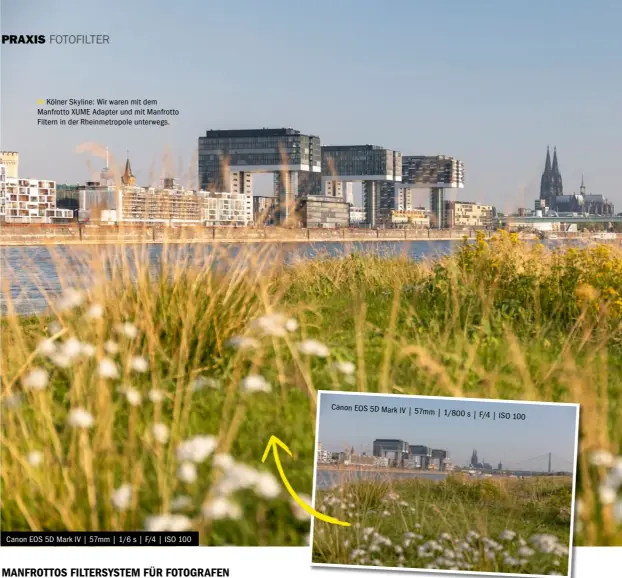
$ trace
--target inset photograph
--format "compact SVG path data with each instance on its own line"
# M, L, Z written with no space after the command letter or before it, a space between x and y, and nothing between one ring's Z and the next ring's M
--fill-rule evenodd
M579 415L579 404L333 392L321 391L319 396L316 435L317 449L314 476L314 509L346 525L313 519L311 539L313 565L473 573L526 575L531 576L570 575L572 545Z

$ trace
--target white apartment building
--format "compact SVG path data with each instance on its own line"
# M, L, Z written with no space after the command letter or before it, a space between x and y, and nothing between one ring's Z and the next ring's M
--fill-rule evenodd
M19 153L14 151L0 151L0 164L3 164L5 167L5 174L7 178L18 178L19 174Z
M391 214L391 224L405 226L413 228L429 228L430 224L429 216L427 216L424 208L417 208L419 209L401 210L394 210Z
M3 164L0 167L0 219L6 223L33 224L46 224L62 222L73 218L73 211L65 209L57 209L56 204L56 183L52 181L46 181L35 179L26 179L15 177L7 177L7 166Z
M317 447L317 462L320 463L326 463L330 462L330 453L326 450L322 446L321 442L318 442Z
M365 209L362 207L357 207L353 205L350 205L350 223L353 225L365 223L366 219Z
M492 222L493 212L493 206L480 204L472 202L445 201L445 210L446 226L449 228L481 228L490 226Z
M90 221L112 224L118 223L140 224L227 226L247 226L253 224L253 201L251 195L225 192L214 192L187 190L182 188L168 189L147 188L132 186L115 187L111 186L93 186L80 191L80 206L88 210Z

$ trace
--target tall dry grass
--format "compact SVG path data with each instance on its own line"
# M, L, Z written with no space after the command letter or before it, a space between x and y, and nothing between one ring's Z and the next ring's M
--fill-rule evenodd
M55 254L56 268L65 290L61 298L49 294L49 313L22 317L9 297L2 325L2 529L120 529L186 527L200 529L203 544L292 545L304 543L310 521L287 497L271 466L259 463L269 437L276 434L294 451L284 464L292 486L306 496L311 492L317 389L330 389L571 402L581 403L578 544L615 545L622 542L620 497L622 429L620 406L622 367L620 317L622 309L622 255L616 248L600 246L552 252L504 234L463 246L454 256L417 264L406 256L352 255L301 260L285 265L273 247L246 247L235 254L165 245L159 258L149 261L149 247L80 249L81 268L67 260L67 252ZM9 282L12 274L4 264L2 277ZM76 281L89 285L75 293Z

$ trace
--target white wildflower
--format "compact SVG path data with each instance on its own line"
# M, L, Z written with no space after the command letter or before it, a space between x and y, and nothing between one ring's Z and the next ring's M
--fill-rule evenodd
M612 455L609 451L605 450L593 450L589 456L590 463L595 466L603 466L607 467L612 465L614 459Z
M531 537L530 541L534 547L544 553L552 553L557 545L558 541L557 537L552 535L546 534L536 534Z
M165 515L150 516L145 519L145 530L152 532L163 532L167 531L172 532L179 532L188 531L192 526L191 520L187 517L182 515L164 514Z
M186 483L194 483L197 479L198 475L196 465L190 462L184 462L179 465L177 473L178 478L182 481Z
M34 368L23 378L22 383L24 388L32 390L42 390L47 386L49 381L49 377L48 373L45 369L41 368Z
M298 328L299 325L296 319L292 318L291 318L286 321L285 326L288 332L295 332Z
M107 340L104 345L104 350L110 355L116 355L119 351L119 345L115 342L111 340Z
M517 536L516 532L509 530L505 529L499 536L499 539L503 541L512 541Z
M80 291L70 288L65 291L61 297L57 302L57 308L62 311L69 310L78 307L83 303L84 299L83 295Z
M553 551L553 554L557 556L568 556L569 552L569 551L568 547L562 544L558 543L557 543Z
M91 319L98 319L102 318L104 313L104 309L102 305L98 304L92 304L86 312L86 316Z
M33 467L37 467L42 463L43 459L43 454L39 451L34 450L36 451L32 451L28 454L27 459L28 463Z
M218 444L218 440L216 437L208 435L200 435L184 441L177 447L177 459L181 461L201 463L213 453Z
M523 546L517 550L517 554L522 557L529 557L535 554L535 551L527 546Z
M235 463L232 467L225 471L225 476L220 479L214 490L219 494L225 496L242 489L250 488L256 485L260 477L260 472L248 465L239 463Z
M110 358L104 357L106 358L101 359L98 366L99 375L103 378L112 379L118 378L119 372L116 364Z
M136 407L140 405L142 401L142 396L140 392L136 389L132 387L128 387L123 392L128 402L131 406Z
M168 531L173 532L182 532L190 530L192 526L192 522L187 516L179 515L168 515Z
M92 344L86 343L82 343L80 347L80 353L86 357L92 357L94 356L96 352L96 348Z
M217 389L221 386L217 379L200 375L195 378L191 383L191 387L194 392L199 391L205 388Z
M48 329L48 330L51 335L55 335L61 332L63 328L61 324L58 321L54 320L49 324Z
M355 364L349 361L341 361L333 363L333 368L337 371L345 375L349 376L354 374L356 370Z
M264 392L268 393L271 392L271 386L262 376L258 375L250 375L243 379L240 385L242 389L248 392Z
M164 444L168 441L169 437L169 428L165 424L161 423L157 423L153 425L152 430L153 435L157 442Z
M133 339L137 337L138 333L138 330L136 326L129 322L124 322L126 323L116 325L117 332L123 335L129 339Z
M54 340L50 338L46 338L39 343L38 350L39 353L48 357L53 355L57 350L57 346Z
M214 466L226 471L231 469L235 464L235 462L231 455L227 454L215 454L213 460Z
M252 327L265 335L276 337L284 337L287 333L286 325L287 321L284 315L277 313L263 316L256 319L252 322Z
M260 472L257 476L254 486L257 493L261 496L267 499L274 499L281 493L281 487L276 478L271 472Z
M148 371L149 366L148 362L144 357L140 356L136 356L131 359L131 368L135 371L140 373L144 373Z
M209 519L240 519L242 516L242 510L238 504L222 496L217 496L204 505L201 510L203 516Z
M159 403L163 401L164 397L164 393L162 390L156 389L151 389L149 392L148 396L151 402L155 403Z
M613 504L616 500L617 494L616 489L608 485L601 485L599 488L599 492L600 500L603 505L608 505Z
M241 350L255 349L259 346L259 342L255 339L251 337L241 336L234 336L227 342L228 346L236 349Z
M60 353L55 353L50 356L50 360L51 360L53 364L60 368L67 368L71 366L71 359L66 354L58 352Z
M94 423L94 419L92 415L87 411L81 408L76 408L71 410L69 414L68 421L71 426L84 429L87 429L92 427Z
M73 359L80 355L82 349L80 341L76 337L71 337L61 345L61 351L68 359Z
M176 511L189 509L193 503L190 497L185 495L181 495L176 497L171 500L170 506L172 511Z
M305 355L321 357L322 358L328 357L330 352L327 346L320 342L314 339L308 339L298 344L298 350Z
M128 484L124 484L121 486L112 493L111 500L115 508L121 511L126 510L129 506L131 502L132 494L132 486Z

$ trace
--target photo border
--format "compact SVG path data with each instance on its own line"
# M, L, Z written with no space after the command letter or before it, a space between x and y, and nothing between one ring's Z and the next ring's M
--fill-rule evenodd
M416 394L411 395L399 393L360 392L339 391L331 390L318 390L314 444L313 471L312 506L315 510L317 473L317 447L319 431L320 411L323 394L402 398L415 399L429 399L491 403L498 403L528 405L571 406L576 408L574 451L574 463L572 479L572 496L570 520L570 539L568 559L568 572L564 578L570 578L573 573L572 566L573 562L574 532L578 451L580 424L580 403L516 400L442 396L431 396ZM454 570L398 567L318 563L313 563L313 554L314 534L316 520L314 516L311 521L309 544L311 555L311 567L316 568L332 568L355 569L407 572L424 572L438 574L482 576L520 576L526 578L549 578L547 574L533 574L497 572L490 572L463 570Z

